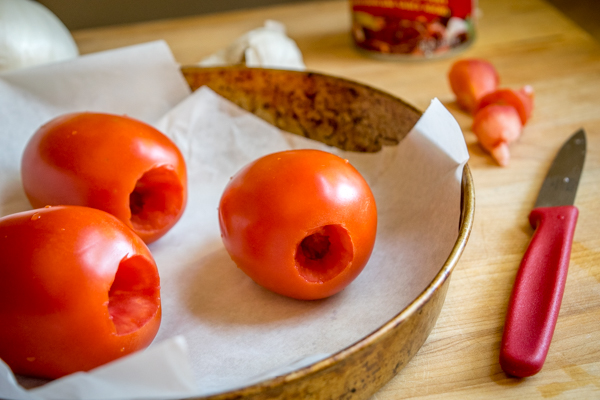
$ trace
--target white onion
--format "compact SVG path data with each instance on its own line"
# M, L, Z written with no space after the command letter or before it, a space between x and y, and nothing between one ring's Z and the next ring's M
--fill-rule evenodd
M42 5L34 1L28 0L0 0L0 71L4 71L77 57L79 53L77 46L69 31L65 26L52 12Z

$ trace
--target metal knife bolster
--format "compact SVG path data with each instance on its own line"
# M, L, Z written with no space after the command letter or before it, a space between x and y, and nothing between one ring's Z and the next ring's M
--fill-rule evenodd
M503 370L512 376L525 377L533 375L540 371L545 361L553 334L560 307L566 281L572 243L579 210L575 206L537 207L530 213L529 220L535 232L519 267L509 304L500 352L500 363Z

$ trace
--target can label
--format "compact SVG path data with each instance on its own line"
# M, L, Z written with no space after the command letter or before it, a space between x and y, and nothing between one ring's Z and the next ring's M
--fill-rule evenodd
M360 48L376 54L403 55L419 57L431 57L443 55L450 51L465 47L474 39L475 29L474 13L475 9L474 0L350 0L352 15L352 35L356 44Z

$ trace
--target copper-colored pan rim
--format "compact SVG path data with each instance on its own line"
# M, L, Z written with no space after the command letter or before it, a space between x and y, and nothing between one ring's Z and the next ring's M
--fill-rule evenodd
M396 127L394 134L398 136L389 142L381 142L378 147L369 149L358 147L339 146L335 143L329 143L322 138L304 135L311 139L321 141L327 145L337 147L347 151L364 151L368 152L379 151L382 146L397 145L412 128L421 116L422 112L413 105L394 95L381 89L343 77L313 71L287 70L268 68L247 67L243 65L230 65L228 66L202 67L198 66L185 66L181 68L182 72L188 83L192 87L199 84L194 78L196 73L216 76L218 81L220 74L234 76L244 76L245 71L252 71L257 72L259 76L264 73L274 76L287 76L304 77L310 79L314 79L321 83L335 83L335 86L350 88L359 88L380 98L399 105L410 113L403 115L404 123ZM208 86L227 99L232 93L222 92L208 84ZM279 126L268 120L266 121L275 125L279 128L284 130L288 130L286 126ZM238 105L250 112L255 113L256 110L248 109L240 104ZM235 99L228 98L235 103ZM289 131L297 134L298 132Z
M307 70L286 70L264 67L248 67L244 65L230 65L206 67L199 66L188 65L180 67L184 76L188 73L193 72L197 70L208 71L212 70L216 71L225 70L246 70L250 69L263 71L282 72L289 74L313 76L318 76L323 78L332 79L352 85L360 86L368 89L369 91L376 92L381 95L397 102L402 103L403 106L412 110L419 114L423 114L420 110L411 104L397 97L386 91L372 86L339 76L328 74Z

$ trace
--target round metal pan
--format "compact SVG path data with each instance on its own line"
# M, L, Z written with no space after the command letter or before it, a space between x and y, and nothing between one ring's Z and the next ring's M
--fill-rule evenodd
M212 68L185 67L181 70L193 91L205 84L217 93L283 130L308 137L345 150L375 152L385 145L395 145L409 132L421 115L420 111L400 99L378 90L352 81L316 73L239 67ZM199 399L221 400L298 399L368 399L406 365L422 346L435 324L445 299L450 276L466 246L473 225L475 202L474 187L469 165L463 170L461 201L462 208L460 219L457 223L457 239L444 264L425 290L404 309L382 326L361 340L321 361L282 376L240 389Z

